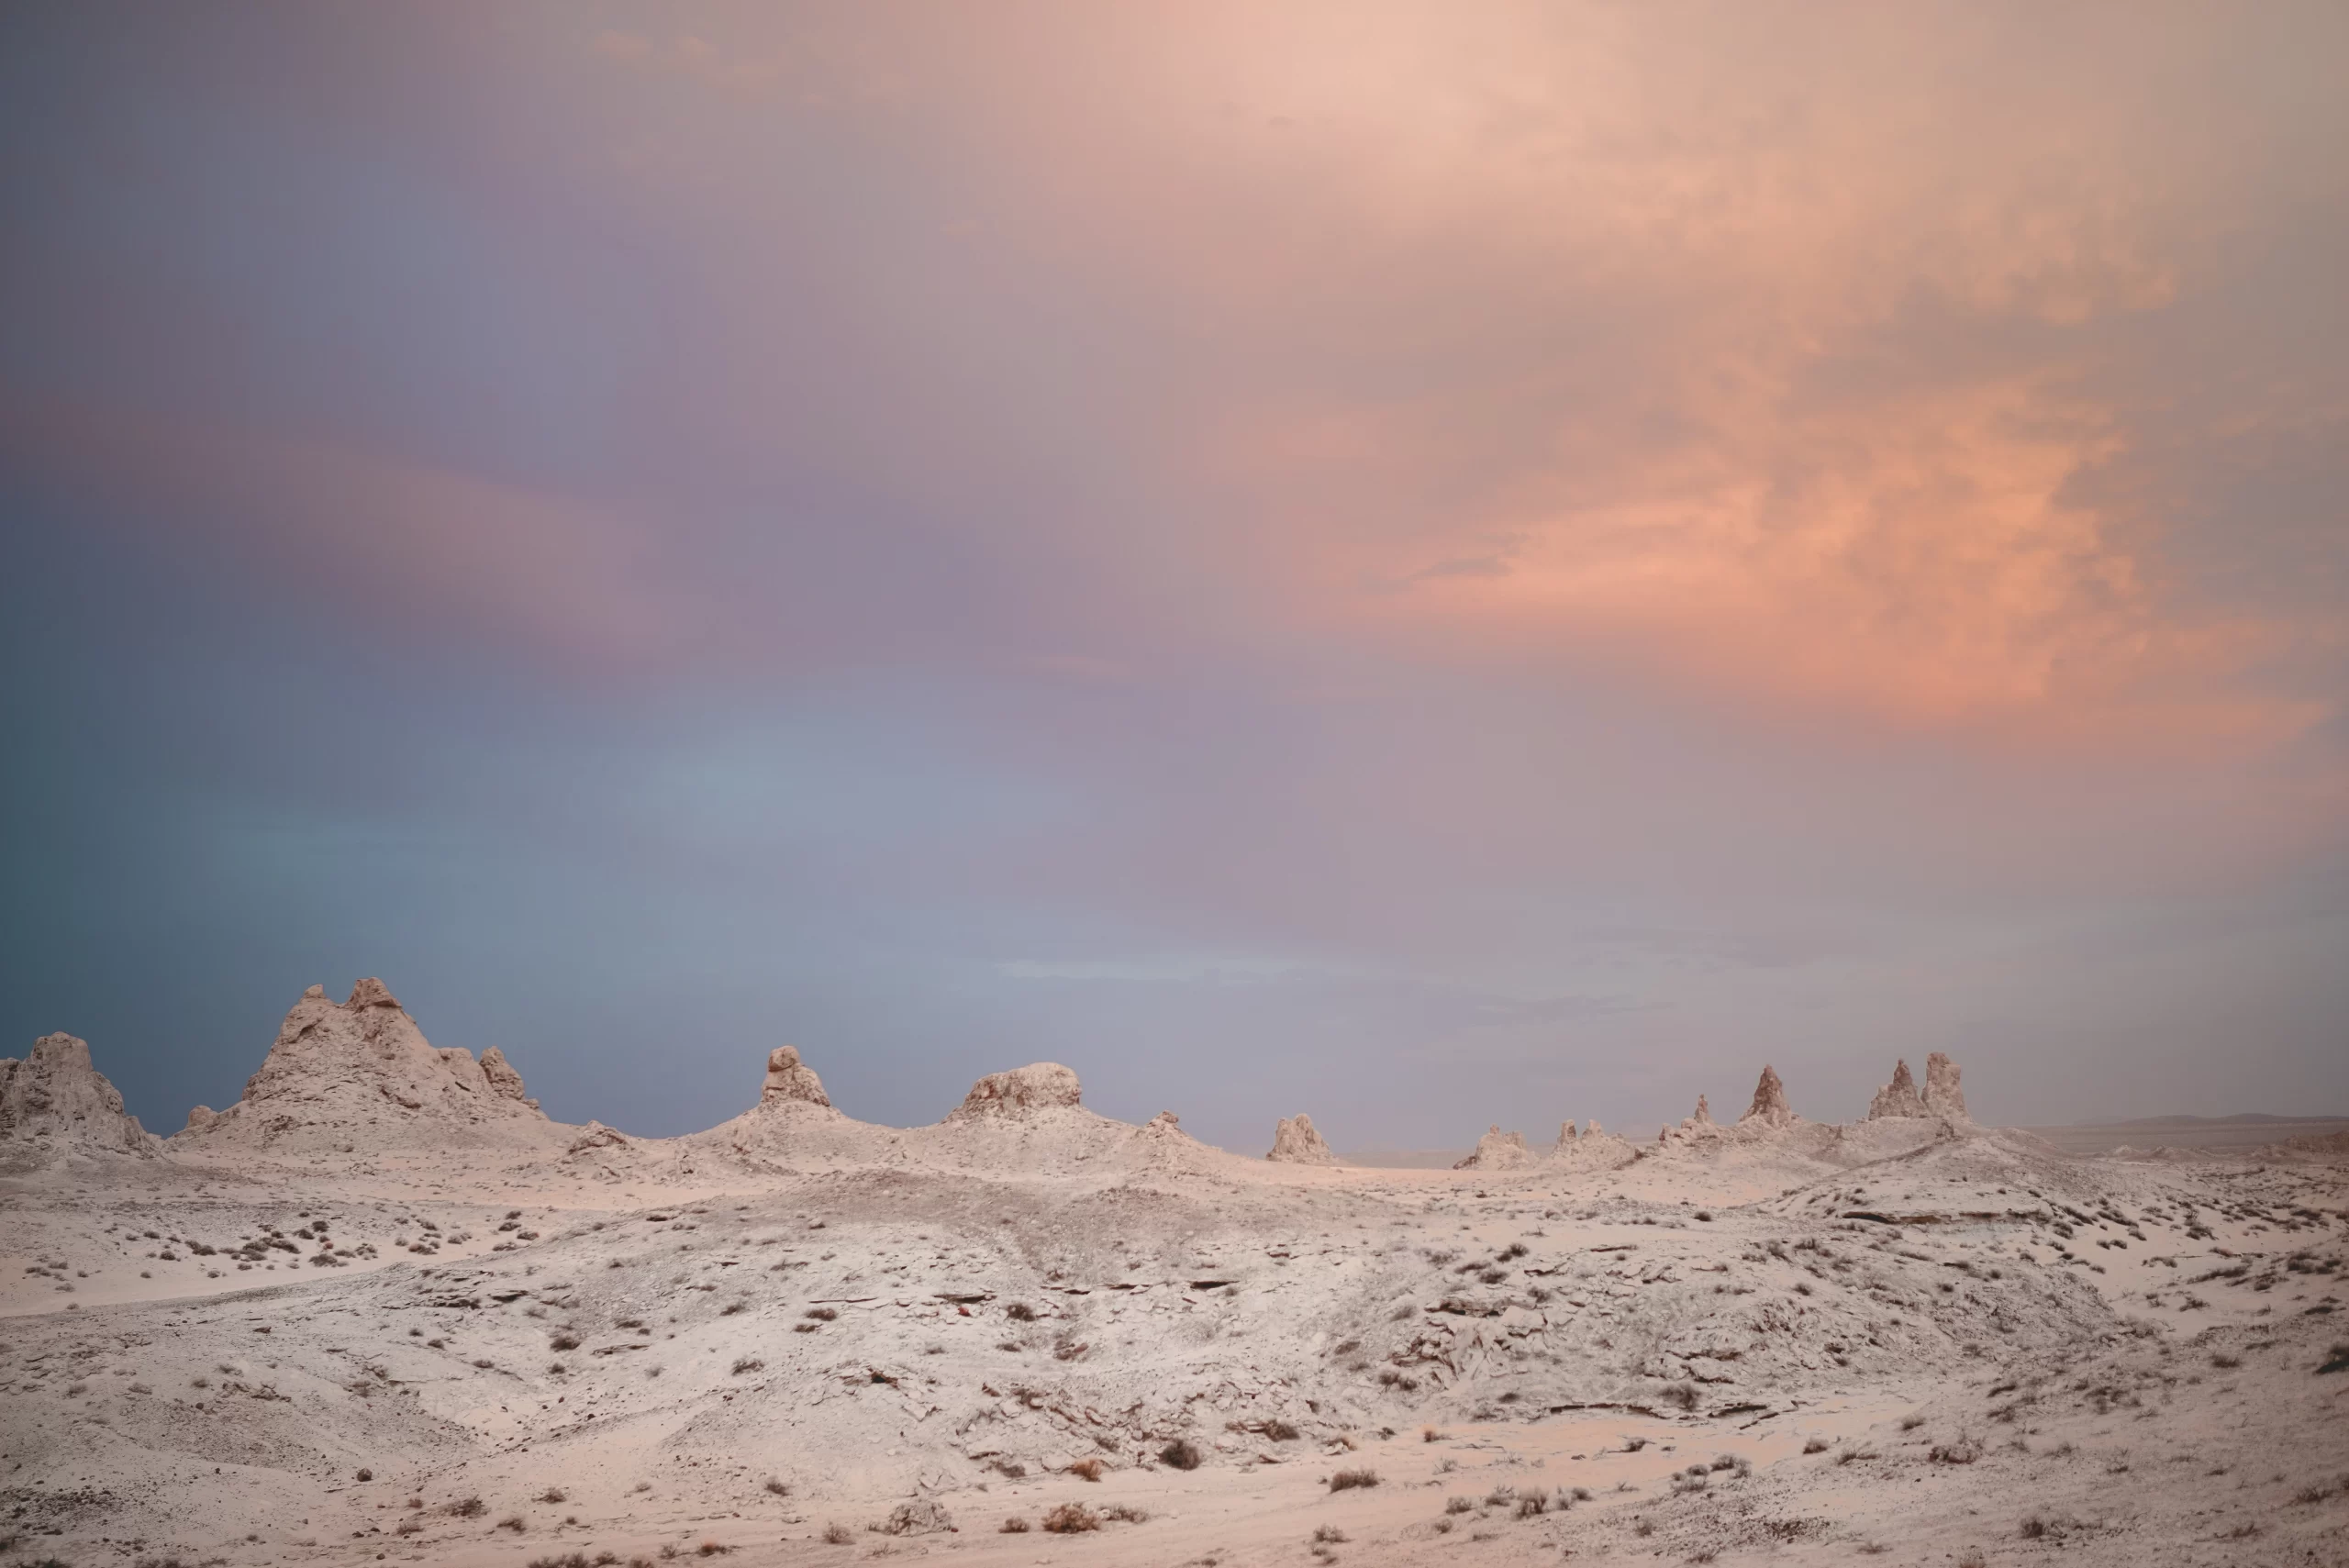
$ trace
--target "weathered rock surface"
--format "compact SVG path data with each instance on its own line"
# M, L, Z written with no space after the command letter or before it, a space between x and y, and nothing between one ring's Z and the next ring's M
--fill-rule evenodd
M0 1059L0 1140L17 1140L61 1151L68 1148L141 1155L153 1154L160 1142L125 1110L121 1095L94 1066L86 1042L61 1031L36 1040L26 1060Z
M1922 1118L1929 1114L1905 1059L1899 1059L1890 1083L1878 1090L1872 1101L1867 1118L1870 1121L1895 1118Z
M1301 1113L1277 1122L1274 1145L1264 1158L1269 1161L1300 1164L1334 1165L1340 1162L1306 1113Z
M1057 1063L1042 1062L985 1076L974 1085L960 1106L949 1115L948 1120L1024 1115L1052 1108L1073 1108L1080 1106L1081 1091L1078 1077L1072 1069Z
M763 1106L796 1102L829 1107L831 1104L817 1073L803 1062L796 1047L781 1046L770 1052L761 1100Z
M1922 1102L1928 1111L1949 1119L1971 1122L1960 1084L1960 1070L1945 1053L1936 1051L1928 1054Z
M1520 1131L1503 1132L1496 1123L1479 1140L1475 1151L1454 1164L1454 1169L1511 1170L1527 1168L1535 1162Z
M495 1047L479 1062L463 1048L433 1048L381 979L358 981L346 1003L333 1004L319 986L311 986L290 1010L267 1057L237 1104L206 1120L194 1116L173 1142L250 1145L295 1151L370 1154L442 1146L535 1145L551 1141L551 1126L526 1095L521 1078Z
M1791 1125L1797 1118L1789 1105L1783 1084L1772 1066L1765 1063L1757 1084L1751 1106L1740 1118L1739 1125L1753 1124L1760 1127L1781 1128Z

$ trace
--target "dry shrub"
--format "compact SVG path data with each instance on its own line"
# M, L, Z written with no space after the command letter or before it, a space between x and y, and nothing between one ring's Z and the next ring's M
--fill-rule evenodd
M1097 1530L1102 1521L1092 1509L1075 1502L1066 1502L1057 1506L1046 1513L1042 1520L1042 1528L1046 1532L1066 1534Z
M1266 1421L1263 1434L1268 1439L1275 1441L1290 1441L1298 1439L1302 1435L1297 1428L1283 1419L1275 1418Z
M1091 1483L1099 1483L1103 1473L1103 1463L1098 1458L1088 1456L1072 1462L1067 1468L1067 1472Z
M1005 1308L1006 1316L1016 1321L1024 1322L1031 1322L1036 1320L1038 1315L1033 1307L1023 1302L1013 1302Z
M743 1357L736 1360L732 1364L731 1370L733 1374L740 1375L764 1370L765 1364L763 1360L753 1357Z
M562 1504L567 1500L567 1495L560 1486L551 1486L533 1500L546 1504Z
M1816 1454L1826 1451L1830 1446L1823 1438L1814 1436L1806 1440L1802 1451L1806 1455Z
M1318 1544L1346 1544L1350 1539L1341 1529L1326 1524L1317 1528L1311 1538L1312 1542Z
M826 1526L821 1538L827 1543L836 1545L849 1545L853 1543L855 1538L852 1531L845 1525L834 1520Z
M1662 1397L1664 1402L1677 1407L1685 1412L1693 1410L1698 1402L1698 1393L1693 1384L1686 1382L1671 1384L1663 1392Z
M779 1477L769 1476L763 1484L764 1491L778 1496L787 1496L789 1493L789 1485Z
M1468 1497L1461 1496L1454 1496L1447 1498L1444 1512L1448 1515L1457 1515L1471 1512L1475 1506L1473 1501Z
M486 1512L486 1506L483 1499L476 1496L458 1500L448 1505L448 1512L457 1518L476 1518Z
M1333 1493L1345 1490L1374 1487L1380 1484L1377 1473L1368 1468L1355 1468L1335 1472L1329 1480L1329 1490Z
M1006 1518L998 1527L998 1533L1028 1533L1031 1528L1028 1520L1022 1517L1014 1516Z
M1102 1509L1103 1517L1108 1519L1138 1524L1145 1522L1151 1518L1147 1510L1131 1505L1113 1504Z
M1162 1462L1173 1468L1186 1471L1196 1470L1203 1462L1205 1455L1197 1446L1187 1439L1176 1439L1160 1451L1158 1457Z
M734 1551L733 1547L714 1540L705 1539L696 1549L696 1555L707 1557L728 1554Z
M527 1528L526 1521L521 1515L509 1515L496 1523L495 1529L510 1530L518 1534L523 1533Z

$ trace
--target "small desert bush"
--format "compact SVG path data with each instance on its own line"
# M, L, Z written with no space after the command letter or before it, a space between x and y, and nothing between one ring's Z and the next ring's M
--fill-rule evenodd
M1176 1439L1160 1451L1158 1457L1162 1462L1173 1468L1186 1471L1197 1469L1205 1458L1201 1450L1187 1439Z
M1130 1505L1121 1504L1112 1504L1102 1509L1103 1517L1108 1519L1140 1524L1147 1521L1150 1516L1147 1510Z
M732 1364L731 1371L734 1375L741 1375L764 1370L765 1364L763 1360L752 1357L743 1357L736 1360Z
M1662 1397L1665 1403L1675 1406L1684 1411L1693 1410L1698 1401L1698 1393L1692 1383L1682 1382L1670 1385L1663 1391Z
M836 1320L839 1315L836 1309L829 1307L819 1306L807 1308L803 1314L803 1318L821 1322L829 1322Z
M1533 1518L1546 1513L1549 1505L1546 1495L1540 1493L1530 1493L1518 1497L1515 1515L1520 1518Z
M1902 1418L1899 1424L1901 1431L1914 1430L1925 1424L1925 1418L1922 1414L1911 1413Z
M566 1351L578 1349L583 1341L574 1334L565 1331L551 1336L550 1340L550 1349L556 1351Z
M717 1540L706 1539L696 1547L696 1554L703 1557L708 1557L730 1553L735 1548Z
M1473 1500L1468 1497L1461 1496L1454 1496L1447 1498L1444 1512L1448 1515L1458 1515L1471 1512L1475 1506Z
M1067 1468L1067 1472L1091 1483L1099 1483L1103 1473L1103 1462L1097 1458L1089 1456L1074 1462Z
M567 1501L567 1495L562 1487L551 1486L533 1500L542 1503L558 1505Z
M1031 1528L1029 1522L1024 1517L1014 1516L1006 1518L998 1527L999 1533L1028 1533Z
M1439 1429L1431 1425L1423 1427L1421 1435L1423 1442L1433 1443L1441 1440L1443 1435Z
M2035 1513L2025 1518L2019 1526L2019 1534L2024 1540L2040 1540L2047 1535L2050 1522L2043 1516Z
M1066 1502L1057 1506L1046 1513L1042 1520L1042 1528L1046 1532L1066 1534L1097 1530L1100 1527L1100 1518L1092 1509L1075 1502Z
M1330 1492L1373 1487L1379 1485L1379 1478L1375 1471L1366 1468L1355 1468L1335 1472L1330 1478L1328 1485Z
M501 1529L507 1529L518 1534L523 1533L528 1527L523 1516L517 1514L508 1516L499 1520L495 1528Z
M1825 1451L1830 1446L1823 1438L1814 1436L1807 1440L1802 1450L1804 1454L1809 1455Z
M1346 1544L1350 1539L1341 1529L1326 1524L1317 1528L1311 1538L1312 1542L1318 1544Z
M821 1538L826 1543L835 1545L852 1545L855 1538L853 1532L845 1525L834 1520L826 1526Z
M482 1498L476 1496L454 1501L448 1506L448 1512L455 1518L476 1518L486 1512L486 1505Z
M789 1485L778 1477L770 1476L763 1483L764 1491L778 1496L787 1496L789 1493Z
M1298 1429L1283 1419L1275 1418L1266 1422L1263 1434L1268 1439L1275 1441L1292 1441L1302 1436Z
M1036 1320L1038 1315L1033 1307L1023 1302L1015 1302L1006 1307L1006 1316L1016 1321L1030 1322Z

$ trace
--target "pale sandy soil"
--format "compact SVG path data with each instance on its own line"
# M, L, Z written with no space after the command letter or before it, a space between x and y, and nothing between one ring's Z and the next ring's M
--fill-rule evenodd
M2294 1563L2349 1562L2349 1373L2342 1283L2349 1178L2320 1162L2171 1164L2072 1158L2025 1137L1848 1129L1830 1159L1815 1140L1654 1151L1621 1170L1439 1171L1280 1168L1072 1111L1003 1129L863 1129L841 1119L575 1153L66 1158L0 1177L0 1563L525 1563L711 1555L749 1563L939 1556L977 1563L1276 1564L1564 1562ZM1069 1503L1102 1520L1091 1532L1001 1531ZM905 1504L934 1505L952 1529L877 1530ZM1160 1457L1179 1438L1204 1456L1186 1471ZM1331 1491L1353 1469L1377 1484Z

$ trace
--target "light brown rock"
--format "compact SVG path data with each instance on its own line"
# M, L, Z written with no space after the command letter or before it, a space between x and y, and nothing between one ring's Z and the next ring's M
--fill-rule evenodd
M782 1045L769 1054L761 1098L762 1106L794 1102L829 1107L830 1103L818 1074L804 1063L795 1047Z
M1967 1122L1971 1120L1960 1084L1960 1070L1945 1053L1935 1051L1928 1054L1922 1102L1928 1111L1950 1120Z
M1476 1150L1454 1165L1454 1169L1513 1170L1530 1167L1535 1162L1520 1131L1503 1132L1496 1123L1479 1140Z
M541 1143L552 1129L522 1090L522 1080L495 1047L479 1062L463 1048L434 1049L380 978L359 980L346 1003L337 1006L314 985L291 1008L267 1057L236 1105L201 1123L194 1118L178 1139L324 1152L373 1153L416 1148Z
M1899 1059L1890 1083L1878 1090L1873 1099L1867 1117L1867 1120L1920 1118L1929 1115L1905 1059Z
M1072 1069L1057 1063L1042 1062L980 1078L948 1120L1030 1114L1051 1108L1074 1108L1080 1105L1081 1092L1078 1077Z
M1340 1162L1306 1113L1301 1113L1277 1122L1274 1145L1264 1158L1269 1161L1298 1164L1334 1165Z
M1791 1125L1797 1118L1791 1109L1783 1084L1773 1066L1765 1063L1749 1108L1740 1118L1740 1125L1750 1124L1765 1127L1780 1128Z
M25 1060L0 1059L0 1140L18 1140L62 1151L65 1147L140 1155L153 1154L159 1141L125 1110L121 1095L94 1066L86 1042L61 1031L38 1039Z

